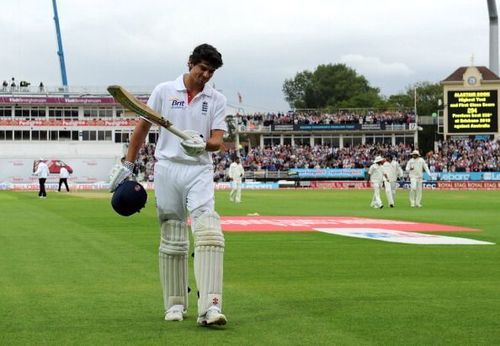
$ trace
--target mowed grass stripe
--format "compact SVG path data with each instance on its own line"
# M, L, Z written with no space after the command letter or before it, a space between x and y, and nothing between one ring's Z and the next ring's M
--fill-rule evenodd
M116 216L109 204L109 195L84 198L76 194L50 193L46 200L39 200L33 192L1 192L0 196L3 211L0 226L0 344L13 345L35 344L40 345L69 344L134 345L195 344L290 345L483 344L500 344L498 312L500 308L500 252L497 246L422 246L386 243L313 232L226 233L224 310L230 322L224 329L213 330L196 326L196 296L191 293L189 316L181 323L163 322L161 295L157 266L158 228L154 206L154 193L150 193L147 208L138 215L127 218ZM243 204L229 204L227 191L217 191L217 209L221 215L312 215L357 216L450 224L483 229L479 232L445 233L451 236L463 236L500 243L498 212L500 205L500 193L493 191L424 191L424 209L409 209L406 192L398 191L396 209L375 210L368 208L372 191L287 190L283 191L243 191Z

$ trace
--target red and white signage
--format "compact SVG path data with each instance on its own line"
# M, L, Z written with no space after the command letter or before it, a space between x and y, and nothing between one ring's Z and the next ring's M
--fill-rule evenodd
M315 216L222 216L221 219L222 230L227 231L312 231L318 228L376 228L403 231L421 231L430 232L435 231L440 232L477 231L479 230L463 227L429 223L424 223L409 221L405 221L351 217Z

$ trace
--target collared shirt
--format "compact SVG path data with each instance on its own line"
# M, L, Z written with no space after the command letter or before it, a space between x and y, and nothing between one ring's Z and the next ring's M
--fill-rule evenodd
M68 170L64 167L61 167L60 170L60 178L68 178L70 174L69 174Z
M401 168L398 162L394 160L390 161L385 161L382 167L384 172L387 176L389 182L396 182L398 178L403 176L403 173Z
M409 160L406 166L406 171L410 173L409 174L410 179L413 178L423 178L423 171L427 172L427 174L431 175L431 173L428 167L423 158L419 157L415 158L417 159L413 158Z
M384 174L383 170L382 165L376 164L378 163L373 163L369 168L368 174L370 175L370 181L376 183L382 183L384 178L383 174Z
M194 97L190 103L188 103L188 93L183 79L184 75L181 75L174 81L165 82L158 85L153 91L148 101L148 106L162 114L164 118L172 122L177 129L182 130L194 130L199 132L203 137L206 142L210 136L211 130L222 130L227 131L227 126L225 119L226 97L206 83L204 89ZM156 160L164 160L166 159L179 162L185 162L203 164L212 164L211 154L206 152L197 157L192 157L185 154L180 146L181 139L164 128L161 128L155 154Z
M241 182L244 175L244 169L240 162L239 164L235 162L234 162L230 165L229 169L228 176L233 179L233 181L237 182Z
M49 170L47 165L45 162L41 161L38 164L38 166L36 171L34 174L38 176L40 178L47 178L49 174Z

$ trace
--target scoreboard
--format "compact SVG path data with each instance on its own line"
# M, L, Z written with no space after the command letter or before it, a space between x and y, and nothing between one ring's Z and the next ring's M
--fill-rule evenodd
M448 91L448 105L447 128L447 133L494 133L498 132L498 99L497 90L461 90L459 91Z

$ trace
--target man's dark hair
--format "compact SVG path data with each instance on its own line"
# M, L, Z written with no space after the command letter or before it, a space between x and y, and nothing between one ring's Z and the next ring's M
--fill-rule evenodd
M189 58L189 62L194 65L203 62L207 63L212 67L216 69L220 68L223 65L222 56L217 50L216 48L208 44L201 44L195 48Z

